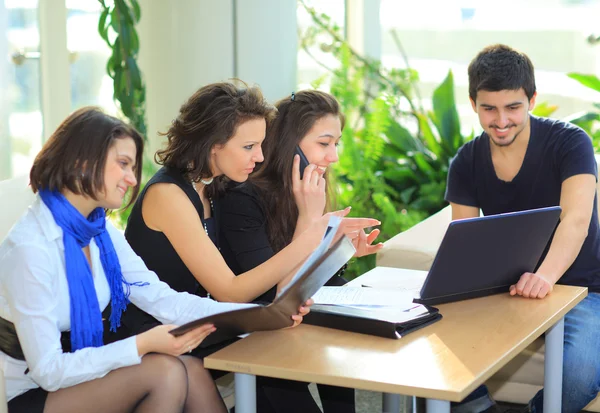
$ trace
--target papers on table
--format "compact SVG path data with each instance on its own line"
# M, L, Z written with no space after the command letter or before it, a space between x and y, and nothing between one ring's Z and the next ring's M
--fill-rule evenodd
M388 267L376 267L349 283L349 286L358 287L362 286L388 290L392 289L405 292L418 293L421 289L427 275L427 271L423 271Z
M427 275L427 271L423 271L385 267L376 267L352 281L343 287L322 287L313 297L315 304L350 307L377 310L378 314L382 316L386 313L397 315L402 312L415 312L424 311L423 306L413 303L413 299L420 290Z
M375 308L390 307L397 311L403 311L415 307L415 304L412 302L413 298L412 293L395 290L386 290L374 288L352 287L322 287L313 297L315 304L338 305L366 308Z
M428 272L382 267L377 267L345 285L341 287L322 287L313 297L315 304L306 323L314 325L391 338L399 338L415 330L439 320L443 317L436 308L414 303L413 299L421 289Z

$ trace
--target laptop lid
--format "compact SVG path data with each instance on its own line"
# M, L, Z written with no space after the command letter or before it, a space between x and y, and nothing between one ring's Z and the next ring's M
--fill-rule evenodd
M557 206L530 210L452 221L447 230L416 302L427 304L437 304L488 295L508 291L509 286L517 282L523 273L534 271L556 228L562 209Z

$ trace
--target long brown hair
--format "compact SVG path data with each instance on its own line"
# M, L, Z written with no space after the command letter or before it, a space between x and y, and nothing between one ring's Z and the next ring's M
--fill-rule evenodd
M139 191L142 167L143 145L143 139L136 129L120 120L104 113L99 107L84 107L75 111L64 120L50 137L36 157L30 172L30 183L34 193L42 189L61 191L65 188L78 195L85 195L95 200L99 192L104 191L104 172L106 163L107 153L114 144L116 139L130 137L134 140L136 147L136 159L135 176L138 183L132 188L127 206L131 205L135 200Z
M167 132L161 134L167 136L168 142L166 148L155 153L155 161L159 164L172 168L186 175L187 179L194 181L213 176L210 167L210 151L216 145L224 145L235 133L237 127L244 122L249 120L263 118L269 123L275 115L276 109L264 98L260 89L256 86L248 87L242 82L243 86L239 87L229 82L223 82L206 85L195 92L181 107L178 115ZM212 185L206 187L210 197L222 191L227 177L217 177Z
M295 201L292 190L292 168L295 148L308 133L317 121L326 116L331 115L339 117L343 130L345 118L340 112L339 104L333 96L327 93L315 90L304 90L282 99L275 104L278 111L277 117L267 128L266 138L263 144L264 161L256 172L250 176L250 181L258 188L266 212L268 237L272 247L276 252L282 249L291 242L299 213ZM334 188L328 185L327 198L327 209L332 208ZM323 176L328 179L329 171Z

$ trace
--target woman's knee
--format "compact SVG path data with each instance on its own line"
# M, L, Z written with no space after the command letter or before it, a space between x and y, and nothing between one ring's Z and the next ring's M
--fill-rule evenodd
M188 381L193 382L201 380L206 380L213 381L212 377L209 371L205 368L202 360L196 357L187 355L185 356L180 356L179 358L181 362L185 367L187 374Z
M171 392L171 394L181 394L183 399L186 397L188 385L187 378L187 370L183 363L176 357L163 354L150 354L143 357L142 363L145 367L144 372L151 381L151 385L155 388L161 391Z

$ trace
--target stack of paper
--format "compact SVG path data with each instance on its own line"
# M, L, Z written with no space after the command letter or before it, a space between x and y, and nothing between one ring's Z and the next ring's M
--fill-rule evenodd
M377 288L349 287L322 287L313 297L315 304L330 305L339 305L366 308L389 308L398 311L403 311L408 310L417 306L413 302L413 296L410 292L406 292L397 290L388 290Z
M358 286L378 288L387 290L392 289L411 292L420 292L427 275L427 271L385 267L376 267L349 283L348 286Z

